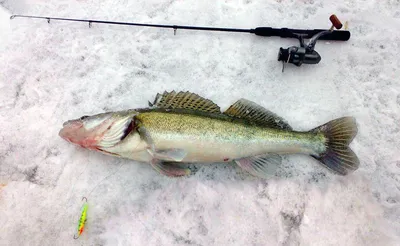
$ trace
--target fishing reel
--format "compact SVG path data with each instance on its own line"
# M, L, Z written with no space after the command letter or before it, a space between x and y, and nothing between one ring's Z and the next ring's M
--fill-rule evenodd
M289 63L293 64L297 66L301 66L303 64L317 64L321 61L321 57L319 53L314 50L316 43L320 38L333 32L334 28L341 29L343 25L335 15L331 15L329 18L332 24L331 28L317 33L312 36L307 44L305 44L304 38L310 35L306 34L292 32L292 37L296 38L300 41L300 46L292 46L285 49L281 47L278 54L278 61L282 61L283 66L282 71L283 73L284 69L285 63Z

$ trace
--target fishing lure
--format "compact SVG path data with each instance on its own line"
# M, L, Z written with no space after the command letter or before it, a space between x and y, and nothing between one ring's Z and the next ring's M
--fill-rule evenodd
M85 200L85 202L82 208L81 216L80 217L78 227L77 233L78 231L78 236L74 235L74 239L78 239L83 232L84 230L85 225L87 218L87 212L88 208L87 199L88 198L84 197L83 196L82 201Z

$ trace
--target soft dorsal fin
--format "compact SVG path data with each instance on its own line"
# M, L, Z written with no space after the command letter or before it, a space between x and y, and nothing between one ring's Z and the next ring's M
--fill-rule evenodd
M194 93L188 92L177 92L173 91L171 92L165 92L162 94L158 93L153 103L148 103L152 107L158 108L173 109L187 109L206 112L215 113L221 113L219 106L210 100L202 97Z
M289 124L282 118L278 116L274 113L251 101L244 99L240 99L228 108L224 113L225 114L231 116L248 120L258 125L268 127L288 130L292 130Z

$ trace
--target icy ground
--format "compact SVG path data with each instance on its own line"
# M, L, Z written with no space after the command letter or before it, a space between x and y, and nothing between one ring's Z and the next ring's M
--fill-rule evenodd
M400 68L400 2L396 0L335 1L295 0L264 1L260 0L134 0L1 0L0 18L0 245L400 245ZM359 170L346 177L335 176L306 156L287 156L277 178L266 181L251 177L232 164L197 165L198 171L188 178L172 179L161 176L148 165L106 156L73 146L58 137L58 131L66 120L105 111L144 107L156 94L165 90L189 90L211 99L224 109L241 97L255 101L285 118L297 130L308 130L335 118L347 115L356 116L360 131L351 146L362 161ZM25 19L8 20L11 13L140 22L249 28L264 26L303 28L329 28L329 14L336 13L342 21L348 21L352 37L348 42L319 42L315 48L323 58L318 66L287 67L284 73L276 60L278 48L297 44L295 40L257 37L253 35L178 30L176 37L172 30L117 26L95 25L89 30L87 24ZM77 240L73 240L84 195L89 201L88 218L84 234Z

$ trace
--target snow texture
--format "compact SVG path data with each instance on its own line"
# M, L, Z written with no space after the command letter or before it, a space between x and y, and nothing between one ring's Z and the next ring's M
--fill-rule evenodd
M0 10L0 65L0 245L400 245L400 80L400 2L396 0L333 1L297 0L221 0L136 0L2 0ZM360 168L351 175L343 177L333 175L308 156L286 156L276 178L268 180L255 179L233 164L196 165L197 172L190 177L173 179L161 176L147 164L110 157L73 146L59 137L58 132L66 120L101 112L143 107L158 93L165 90L189 90L212 100L225 109L239 98L247 98L275 112L284 118L297 130L308 130L335 118L348 115L356 117L360 131L351 145L361 162ZM317 66L287 66L285 72L281 72L282 65L276 59L279 48L298 44L294 39L264 38L249 34L222 33L178 30L174 37L172 30L95 24L90 28L84 23L23 19L8 20L11 14L23 14L155 23L251 28L262 26L305 28L329 28L328 16L335 12L342 21L348 21L352 36L348 42L317 42L316 49L323 58ZM85 231L78 240L72 239L77 227L83 196L88 198L89 208Z

